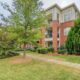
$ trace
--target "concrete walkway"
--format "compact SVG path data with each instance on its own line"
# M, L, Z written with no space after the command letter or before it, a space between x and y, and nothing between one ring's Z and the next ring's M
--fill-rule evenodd
M34 59L43 61L48 62L59 64L64 65L68 67L77 68L75 69L80 69L80 64L69 62L56 60L54 59L50 59L38 56L30 55L32 54L27 54L26 56L31 58Z

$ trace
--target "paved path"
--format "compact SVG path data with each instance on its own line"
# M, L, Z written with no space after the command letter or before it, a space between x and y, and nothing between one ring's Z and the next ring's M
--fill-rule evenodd
M27 57L31 57L30 58L43 61L48 62L59 64L63 65L74 68L79 69L80 69L80 64L74 63L63 61L56 60L54 59L50 59L38 56L30 55L32 54L27 54Z

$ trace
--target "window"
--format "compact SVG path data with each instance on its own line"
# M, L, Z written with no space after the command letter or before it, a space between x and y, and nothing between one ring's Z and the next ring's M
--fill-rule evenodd
M67 36L71 28L69 27L68 27L64 29L64 35Z
M64 14L64 21L68 21L72 19L72 13L70 12L68 12Z
M58 33L57 34L57 38L60 38L60 29L58 27L57 31Z
M60 41L57 41L58 47L57 49L61 48L60 47Z
M52 22L52 14L50 14L47 16L47 20L49 24Z
M52 43L53 45L52 41L47 41L46 43L46 47L52 47Z
M57 19L59 22L59 14L57 12Z
M77 12L76 11L75 18L77 19L79 16Z
M47 28L45 34L46 38L52 38L52 29L51 28Z

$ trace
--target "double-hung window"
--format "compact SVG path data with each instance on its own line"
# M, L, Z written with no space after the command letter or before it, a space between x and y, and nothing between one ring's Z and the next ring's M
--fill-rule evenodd
M72 15L71 11L64 13L64 21L68 21L72 19Z

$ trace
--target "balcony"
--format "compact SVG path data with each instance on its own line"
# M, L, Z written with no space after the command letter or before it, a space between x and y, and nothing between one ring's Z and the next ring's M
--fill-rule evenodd
M54 39L52 38L45 38L46 43L48 41L52 41Z
M51 28L47 28L49 29L46 29L45 36L47 38L52 38L52 32Z

